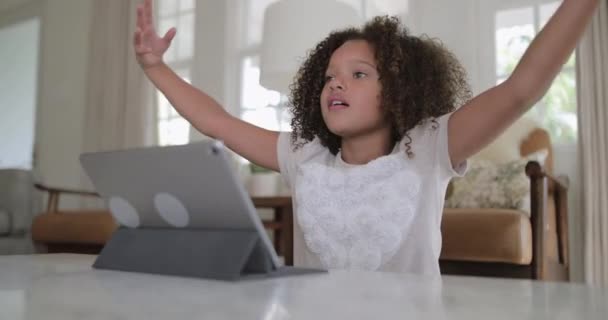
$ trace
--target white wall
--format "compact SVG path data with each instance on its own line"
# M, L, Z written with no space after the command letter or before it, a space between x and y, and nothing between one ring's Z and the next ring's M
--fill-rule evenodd
M89 22L91 18L91 0L5 0L0 3L0 26L38 16L41 26L38 57L38 64L24 65L19 72L25 72L33 68L37 70L37 93L35 87L27 94L38 103L35 118L35 167L42 182L52 186L75 188L80 186L78 156L81 151L82 142L84 107L87 88L86 77L89 42ZM76 203L71 198L62 202L70 207L70 203Z
M0 26L38 16L41 25L38 58L38 65L24 66L21 72L36 68L37 88L27 94L38 103L35 118L35 167L42 183L52 186L75 188L80 186L78 157L82 148L83 124L87 87L87 65L89 42L89 26L92 15L91 8L92 0L2 0L0 4ZM61 200L66 207L77 206L77 200L68 198Z
M0 4L0 12L7 12L8 10L16 8L21 6L29 2L33 2L30 0L3 0Z
M456 55L467 71L473 92L477 93L488 84L481 83L480 76L480 69L483 65L479 57L479 52L480 18L478 12L477 0L461 0L457 1L447 0L410 0L408 19L404 24L416 35L425 34L432 38L438 38L450 50Z

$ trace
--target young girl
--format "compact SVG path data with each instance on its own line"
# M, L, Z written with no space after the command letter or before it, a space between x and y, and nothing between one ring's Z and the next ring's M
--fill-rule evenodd
M410 36L396 18L377 17L360 29L350 29L332 33L314 48L296 76L291 95L293 133L267 131L231 116L212 98L183 81L163 63L162 57L176 33L174 27L162 37L158 36L153 25L151 0L138 7L138 27L133 39L137 58L146 75L192 125L206 135L223 141L232 150L256 164L280 172L291 187L294 207L294 249L296 266L394 271L439 275L438 260L441 248L440 224L446 188L450 179L466 172L466 159L486 146L541 98L574 49L597 6L598 0L565 0L529 48L511 76L503 83L471 99L464 72L455 58L441 45L429 39Z

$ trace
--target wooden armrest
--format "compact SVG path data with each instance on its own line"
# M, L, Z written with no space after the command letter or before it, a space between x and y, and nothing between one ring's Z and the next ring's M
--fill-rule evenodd
M568 197L569 179L565 176L560 176L556 177L546 173L538 162L534 161L529 161L525 167L526 175L530 178L531 188L531 220L533 227L534 248L532 252L537 251L533 255L537 258L535 264L538 264L538 272L542 272L542 259L544 247L545 235L546 209L547 205L548 181L554 184L554 194L556 213L556 230L557 234L559 262L565 266L569 266L568 229Z
M70 189L49 187L39 183L34 183L35 187L39 190L44 191L49 193L49 196L47 204L47 212L57 212L59 205L59 198L61 194L66 194L82 196L99 197L99 193L89 191L81 190Z
M544 171L543 167L536 161L529 161L526 165L525 169L527 177L534 178L541 178L546 177L550 181L555 184L556 188L566 190L569 188L569 180L567 176L560 176L556 177Z
M40 190L52 193L60 193L71 194L76 195L91 196L99 197L99 194L95 192L82 190L69 189L59 188L49 187L39 183L35 183L35 187Z

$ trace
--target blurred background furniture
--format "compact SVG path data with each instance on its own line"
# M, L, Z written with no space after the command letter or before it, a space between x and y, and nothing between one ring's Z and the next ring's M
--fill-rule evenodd
M552 176L553 164L552 145L547 131L541 128L533 128L526 132L515 126L514 130L525 133L516 150L519 156L526 156L541 150L548 150L542 165L537 161L526 161L520 169L528 189L530 203L527 211L517 208L489 207L446 208L443 215L442 226L443 245L440 260L441 271L445 274L523 278L543 280L558 280L567 281L569 277L568 256L568 220L567 201L568 183L565 177L556 178ZM96 193L37 186L50 195L46 212L36 217L32 227L32 236L35 242L44 246L50 252L77 252L98 253L117 226L108 211L102 210L95 211L79 210L64 211L59 209L59 197L64 194L74 194L97 197ZM270 208L273 212L273 218L263 223L272 234L277 252L285 258L287 264L293 264L293 222L291 197L252 197L254 204L257 208ZM488 186L476 186L483 189Z
M31 240L30 229L34 215L40 212L41 194L34 189L34 175L31 170L13 169L0 169L0 255L15 254L29 254L35 251Z
M447 274L521 278L569 281L568 234L568 179L564 177L557 178L552 176L553 164L553 150L548 132L541 128L534 128L519 144L519 153L524 157L540 150L548 150L544 165L536 161L529 161L525 167L525 173L528 177L530 200L529 212L514 208L446 208L443 215L442 228L443 243L440 264L442 273ZM481 185L475 188L483 188L488 187Z
M99 253L118 225L106 209L78 209L60 210L59 206L61 195L72 195L88 197L99 197L96 193L86 191L47 187L41 184L35 184L36 188L48 194L46 210L34 219L31 230L33 241L38 244L48 253L76 253L95 254Z
M84 253L95 254L99 253L116 228L117 225L110 212L104 209L92 210L61 210L59 204L61 195L75 195L89 197L98 197L98 193L83 191L48 187L41 184L36 184L37 188L48 193L48 200L46 211L38 216L34 221L32 227L32 239L49 253ZM283 257L288 265L293 265L292 205L290 197L251 197L255 207L259 209L271 209L273 214L271 219L262 220L264 225L271 235L278 254Z

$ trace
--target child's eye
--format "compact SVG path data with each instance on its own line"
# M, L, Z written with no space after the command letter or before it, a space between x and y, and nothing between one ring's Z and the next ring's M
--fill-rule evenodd
M362 78L368 75L362 72L356 72L353 74L354 78Z
M325 82L328 82L332 80L333 78L333 76L328 75L326 76L325 77Z

